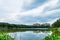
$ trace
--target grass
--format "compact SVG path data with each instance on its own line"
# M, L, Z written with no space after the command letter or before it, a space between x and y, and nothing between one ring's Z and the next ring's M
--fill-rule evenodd
M50 35L44 38L44 40L60 40L60 28L50 28L50 29L53 33Z
M43 40L60 40L60 32L54 32L54 33L44 38L46 39Z
M8 33L0 33L0 40L15 40L8 35L6 34Z

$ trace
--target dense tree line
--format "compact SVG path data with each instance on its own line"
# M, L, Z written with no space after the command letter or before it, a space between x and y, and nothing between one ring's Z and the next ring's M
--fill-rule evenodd
M3 28L7 29L8 27L8 29L17 28L50 28L50 25L44 25L44 24L39 26L33 25L29 25L17 24L11 24L3 22L0 22L0 29L4 29ZM58 20L52 24L52 27L60 27L60 19Z
M1 22L0 23L0 29L5 28L5 29L9 28L7 29L18 28L49 28L50 26L51 25L43 26L45 25L38 26L34 25L36 26L32 25L28 25L18 24L12 24Z

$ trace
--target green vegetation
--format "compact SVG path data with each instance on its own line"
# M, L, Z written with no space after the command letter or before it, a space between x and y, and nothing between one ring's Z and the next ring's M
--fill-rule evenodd
M46 24L40 25L38 27L38 23L37 25L29 25L17 24L12 24L1 22L0 23L0 28L3 29L14 29L18 28L16 29L21 28L49 28L51 26L49 25L44 25Z
M46 37L44 40L60 40L60 35L54 34L51 35Z
M60 28L50 28L50 29L53 33L50 35L44 38L44 40L60 40Z
M53 33L52 34L44 38L44 40L60 40L60 19L58 20L51 25L52 27L48 29L51 30Z
M60 27L60 19L58 20L52 24L52 27L56 27L54 28Z
M52 31L54 32L50 35L44 38L44 40L60 40L60 31L59 33L58 29L54 31Z
M40 25L36 24L32 25L28 25L16 24L12 24L1 22L0 23L0 32L9 32L13 31L13 32L17 31L21 31L19 30L24 31L20 29L23 28L50 28L48 30L52 31L53 33L50 35L44 38L46 39L43 40L60 40L60 19L58 20L51 25L52 26L45 24L41 24L43 25L38 24ZM14 40L14 39L10 37L10 36L5 33L0 33L0 40Z
M0 23L0 30L1 30L5 29L3 30L8 29L13 29L26 28L51 28L51 27L55 28L58 27L56 28L60 27L60 19L55 22L50 26L50 24L49 23L41 24L37 23L32 25L28 25L18 24L12 24L1 22Z
M20 31L22 27L23 28L49 28L48 30L53 30L60 27L60 19L58 20L51 25L48 23L42 24L36 23L32 25L28 25L18 24L13 24L2 22L0 22L0 32L7 32L11 31L15 32L16 31ZM25 30L26 29L24 29L24 30ZM59 30L60 30L60 29L59 28ZM22 29L22 31L23 31L23 30Z
M5 33L0 33L0 40L14 40L14 39L10 37L10 36Z

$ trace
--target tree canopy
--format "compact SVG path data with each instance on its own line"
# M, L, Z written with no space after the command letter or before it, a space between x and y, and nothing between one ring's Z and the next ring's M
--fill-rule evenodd
M54 27L60 27L60 19L59 19L51 25Z

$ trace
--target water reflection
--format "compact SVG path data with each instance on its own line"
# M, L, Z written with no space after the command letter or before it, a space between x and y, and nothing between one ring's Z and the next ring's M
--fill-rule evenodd
M45 38L45 36L47 36L51 34L53 32L39 32L39 33L31 31L28 31L24 32L20 32L10 33L8 34L16 40L43 40L41 39Z

